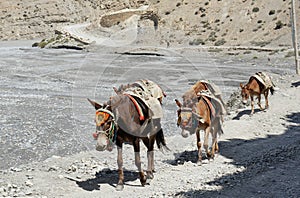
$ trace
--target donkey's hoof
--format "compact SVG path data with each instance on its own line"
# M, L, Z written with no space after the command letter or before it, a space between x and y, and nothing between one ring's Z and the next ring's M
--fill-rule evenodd
M149 179L153 179L154 177L154 176L153 172L147 171L147 181Z
M214 157L212 157L207 160L210 162L214 161Z
M197 163L198 166L201 166L202 165L202 161L200 160L198 160Z
M117 192L118 191L122 191L124 189L124 185L122 184L118 184L116 187Z
M147 181L147 177L145 176L141 178L140 179L141 185L144 186L145 186L145 185Z

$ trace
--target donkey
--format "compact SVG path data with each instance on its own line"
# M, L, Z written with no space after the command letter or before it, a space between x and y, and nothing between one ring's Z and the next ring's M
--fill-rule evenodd
M117 145L117 151L118 155L117 159L119 180L115 190L123 190L124 186L123 161L122 152L122 146L124 142L133 145L135 156L135 164L138 168L140 181L143 187L146 183L146 180L154 177L153 173L154 171L154 145L155 141L160 149L162 147L168 150L161 125L160 119L150 119L148 107L140 101L138 102L144 114L145 119L141 121L139 112L137 110L136 105L133 101L131 96L122 93L112 96L106 104L99 104L88 99L91 104L96 108L96 131L93 135L97 141L96 150L101 151L107 150L111 151L114 143ZM147 148L147 154L148 162L147 175L145 175L141 167L140 152L140 139Z
M214 97L210 97L205 91L201 90L198 81L194 86L183 95L183 105L179 100L175 99L176 104L179 108L177 112L177 124L182 130L181 135L184 137L188 137L189 133L190 134L196 133L198 153L198 159L197 164L202 165L202 146L200 136L200 130L204 130L204 141L203 146L205 150L208 159L214 159L215 153L219 152L219 148L217 140L217 135L223 134L222 125L223 119L221 115L223 110L218 107L222 104L219 100ZM212 135L212 139L211 150L209 150L208 142L210 133Z
M254 115L254 96L257 96L258 100L258 105L260 109L261 110L265 110L264 109L261 105L261 95L263 94L265 98L265 109L269 108L269 103L268 99L269 91L273 95L275 91L275 86L271 79L268 75L263 72L259 72L252 76L251 76L247 84L245 85L244 86L241 82L240 85L241 90L242 102L243 104L247 104L248 99L250 96L251 102L251 111L250 115Z

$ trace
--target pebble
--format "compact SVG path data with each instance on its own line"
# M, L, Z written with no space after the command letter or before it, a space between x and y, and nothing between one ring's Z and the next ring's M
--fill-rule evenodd
M16 168L12 167L11 170L11 171L16 172L21 172L23 170L20 168Z
M29 180L28 179L25 183L26 186L32 187L33 185L33 183Z
M55 166L51 166L50 168L49 166L48 172L53 171L57 171L59 168Z
M25 195L32 195L34 193L30 190L27 190L25 193Z

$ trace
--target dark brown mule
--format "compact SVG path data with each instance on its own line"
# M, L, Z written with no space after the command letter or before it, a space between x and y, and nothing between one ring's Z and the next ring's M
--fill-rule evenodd
M97 140L96 149L100 151L107 150L112 150L113 143L117 144L118 157L117 157L119 180L116 189L121 191L124 187L123 161L122 154L122 147L123 143L128 143L133 145L135 154L135 163L138 169L141 184L145 185L147 178L151 179L153 178L154 164L154 143L156 142L159 148L164 147L168 149L166 145L162 129L160 123L160 119L148 120L147 107L146 105L142 106L146 120L142 121L140 120L140 116L135 105L128 95L118 94L118 95L111 97L107 104L101 105L93 101L89 100L96 110L96 132L93 137ZM140 154L140 141L141 139L147 148L147 154L148 162L147 175L146 177L141 167Z
M261 111L265 109L261 106L261 95L263 94L265 98L265 108L266 110L269 106L268 95L270 90L272 96L275 90L275 86L271 80L269 76L262 72L259 72L255 75L250 77L249 82L245 85L244 85L240 82L242 100L243 104L247 104L248 99L250 96L251 102L251 114L249 115L253 115L254 111L254 96L257 96L258 100L258 105Z
M181 133L183 137L188 137L189 133L190 134L196 133L198 153L198 164L201 164L202 160L202 146L200 136L200 130L204 130L204 139L203 146L207 155L208 159L213 159L215 155L219 150L217 139L217 135L223 133L222 124L221 109L215 107L218 107L212 104L212 99L205 94L201 90L201 83L197 82L194 86L183 95L183 104L180 103L179 100L175 99L176 103L179 108L177 112L178 116L177 125L182 129ZM208 142L210 133L212 137L211 151L209 149Z

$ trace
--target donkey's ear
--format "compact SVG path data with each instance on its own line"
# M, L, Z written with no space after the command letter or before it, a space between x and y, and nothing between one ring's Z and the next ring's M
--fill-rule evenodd
M97 111L99 109L102 108L102 105L97 103L98 102L95 102L91 100L88 98L87 99L92 105L93 106L94 106Z
M115 87L113 87L113 91L114 90L117 95L118 93L118 89Z
M175 99L175 101L178 107L181 108L182 105L179 100Z
M240 86L243 90L244 87L245 86L241 83L240 82Z

